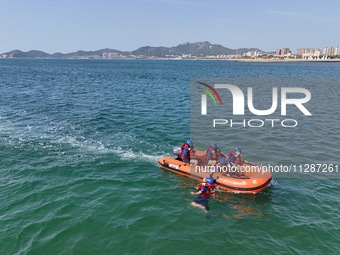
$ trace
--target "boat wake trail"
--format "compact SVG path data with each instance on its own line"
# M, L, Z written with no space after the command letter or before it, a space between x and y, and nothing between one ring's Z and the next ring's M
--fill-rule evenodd
M154 164L156 166L158 166L157 160L161 157L164 157L165 153L153 154L149 154L142 151L133 151L133 149L132 148L126 149L125 150L120 147L118 147L112 151L122 159L122 160L131 162L146 162Z
M130 133L118 132L112 133L110 129L105 132L98 132L91 130L84 126L80 126L66 121L59 122L43 116L37 117L30 117L30 114L24 111L20 111L20 114L9 110L8 112L0 114L0 145L9 148L22 151L35 152L51 156L63 156L69 161L75 162L84 161L91 161L99 155L113 154L113 160L151 163L158 166L157 159L165 155L168 148L158 148L157 144L150 143L145 139L138 138Z

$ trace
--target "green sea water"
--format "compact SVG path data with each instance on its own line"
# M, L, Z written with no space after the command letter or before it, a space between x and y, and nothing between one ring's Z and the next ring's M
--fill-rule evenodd
M189 205L194 197L189 193L195 189L197 182L163 170L157 164L157 159L163 156L171 156L172 147L183 143L190 135L190 106L189 83L191 78L211 77L306 78L340 78L340 63L240 63L225 61L107 61L85 60L10 60L0 60L0 254L176 254L340 254L340 229L339 225L340 191L338 178L275 178L270 187L256 195L221 193L211 201L209 215ZM229 143L247 144L245 155L255 162L286 163L295 157L311 157L339 164L339 102L340 88L334 85L318 90L328 102L315 109L322 123L312 121L296 134L295 130L280 129L275 133L242 131L242 138L234 128Z

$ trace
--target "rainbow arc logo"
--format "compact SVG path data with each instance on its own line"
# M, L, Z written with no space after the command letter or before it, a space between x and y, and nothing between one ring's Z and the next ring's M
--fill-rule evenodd
M198 83L206 87L206 88L200 88L200 90L206 93L207 93L214 103L214 105L217 105L217 102L215 98L211 92L212 91L216 96L220 103L220 105L222 105L222 101L220 96L216 90L210 85L202 82L196 82ZM210 89L211 91L207 90ZM207 87L209 89L206 89Z
M208 113L206 112L207 106L207 95L211 98L215 106L216 104L217 106L217 100L215 99L217 98L221 106L223 104L222 101L222 100L218 92L210 85L206 83L202 82L196 82L204 86L206 87L204 88L200 88L201 91L205 93L207 93L201 95L202 105L201 107L202 115L206 115ZM216 98L215 97L216 95Z

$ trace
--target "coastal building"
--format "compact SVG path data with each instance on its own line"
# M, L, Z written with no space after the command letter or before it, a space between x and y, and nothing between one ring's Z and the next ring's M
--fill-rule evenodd
M109 59L118 58L120 57L119 53L103 53L102 57L105 59Z
M323 55L328 55L328 47L325 47L323 51Z
M258 51L248 51L250 52L243 53L243 57L247 57L256 58L260 55L260 52Z
M226 56L228 57L226 58L233 59L237 59L242 57L242 55L240 54L231 54Z
M304 59L319 59L322 54L321 50L318 48L301 48L297 50L296 55Z
M299 48L301 49L297 49L296 54L297 56L301 56L305 53L305 49L303 48Z
M326 57L330 56L334 56L335 51L334 47L325 47L324 50L323 55L327 56Z
M282 49L277 49L276 51L276 55L279 56L290 56L291 54L291 50L288 48L280 48Z
M340 46L337 46L335 49L334 55L336 56L340 56Z

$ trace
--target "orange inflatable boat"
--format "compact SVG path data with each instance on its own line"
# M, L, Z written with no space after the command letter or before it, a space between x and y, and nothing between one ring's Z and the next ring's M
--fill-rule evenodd
M187 177L201 181L205 178L209 177L213 177L216 181L215 185L220 189L231 192L253 194L257 193L269 186L272 179L272 174L262 167L249 163L244 163L238 170L223 166L208 166L204 164L200 158L204 158L206 153L205 151L195 150L195 157L200 163L196 166L192 166L188 163L183 163L180 159L167 157L161 158L158 161L162 168Z

